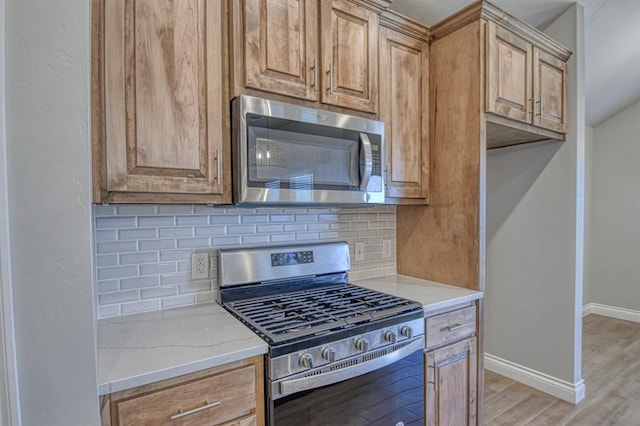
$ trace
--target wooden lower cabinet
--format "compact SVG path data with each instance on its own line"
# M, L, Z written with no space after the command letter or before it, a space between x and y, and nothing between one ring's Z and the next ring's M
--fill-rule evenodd
M477 306L473 304L468 306L426 318L425 377L425 425L430 426L465 426L477 425L480 420L478 399L482 396L479 366L478 323Z
M476 397L477 393L477 340L475 337L435 350L425 353L426 379L425 391L426 413L426 425L431 426L439 425L453 426L476 425L477 421Z
M145 425L214 426L255 426L264 424L263 363L261 356L229 364L193 374L111 394L103 403L102 422L103 426Z

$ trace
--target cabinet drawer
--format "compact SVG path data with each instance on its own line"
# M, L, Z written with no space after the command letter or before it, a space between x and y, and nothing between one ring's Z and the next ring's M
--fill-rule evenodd
M208 424L215 425L225 423L251 413L256 405L256 397L255 368L252 364L247 366L173 387L157 391L137 397L119 402L117 406L117 413L118 425L177 425L184 426ZM179 413L183 415L176 418Z
M476 330L476 306L475 305L462 309L435 316L426 318L426 348L431 348L454 342L474 334Z

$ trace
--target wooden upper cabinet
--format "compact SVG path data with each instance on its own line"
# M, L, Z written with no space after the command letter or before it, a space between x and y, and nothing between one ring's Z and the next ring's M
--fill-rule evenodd
M533 91L536 101L533 125L563 133L567 132L566 131L566 63L554 56L540 49L534 48L533 59Z
M369 112L377 112L378 84L378 14L373 11L345 0L321 0L320 39L323 80L321 102L329 104Z
M490 21L488 28L489 32L488 39L488 54L487 101L486 110L516 120L529 123L531 122L533 100L532 95L532 70L533 48L531 44L520 37Z
M243 0L244 30L244 67L246 86L253 88L309 100L318 100L319 69L317 39L317 0Z
M429 51L428 42L408 36L390 28L380 27L380 120L385 122L386 165L387 169L386 178L387 185L386 196L390 198L405 199L419 199L424 203L429 194Z
M535 46L527 40L493 22L488 22L486 111L494 114L561 134L566 133L566 62L559 58Z
M233 29L232 52L235 72L231 76L234 97L247 92L247 88L284 95L307 101L318 102L371 113L377 112L378 68L378 14L373 10L346 0L231 0Z
M98 178L102 180L102 202L169 202L188 199L193 202L230 202L229 173L223 186L223 173L228 172L228 145L229 137L227 88L223 80L226 52L226 5L218 0L107 0L100 6L104 16L102 34L104 43L102 51L94 61L101 65L104 102L104 136L100 168L107 169ZM170 198L176 195L189 198ZM101 93L93 93L99 99Z

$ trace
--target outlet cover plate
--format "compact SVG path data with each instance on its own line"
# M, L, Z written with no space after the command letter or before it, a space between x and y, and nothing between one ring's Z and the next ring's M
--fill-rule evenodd
M192 253L192 279L207 279L209 270L209 260L208 253Z

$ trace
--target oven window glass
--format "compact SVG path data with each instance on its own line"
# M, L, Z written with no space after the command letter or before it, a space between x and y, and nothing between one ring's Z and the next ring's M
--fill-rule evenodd
M360 145L360 134L354 131L252 114L247 114L248 149L247 154L248 186L256 188L287 189L307 190L318 189L343 191L348 190L358 191L360 180L359 155Z
M352 378L341 382L311 390L294 394L274 401L272 408L273 426L366 426L393 426L400 424L416 426L424 424L424 382L423 351L419 350L412 354L388 366L364 375Z

